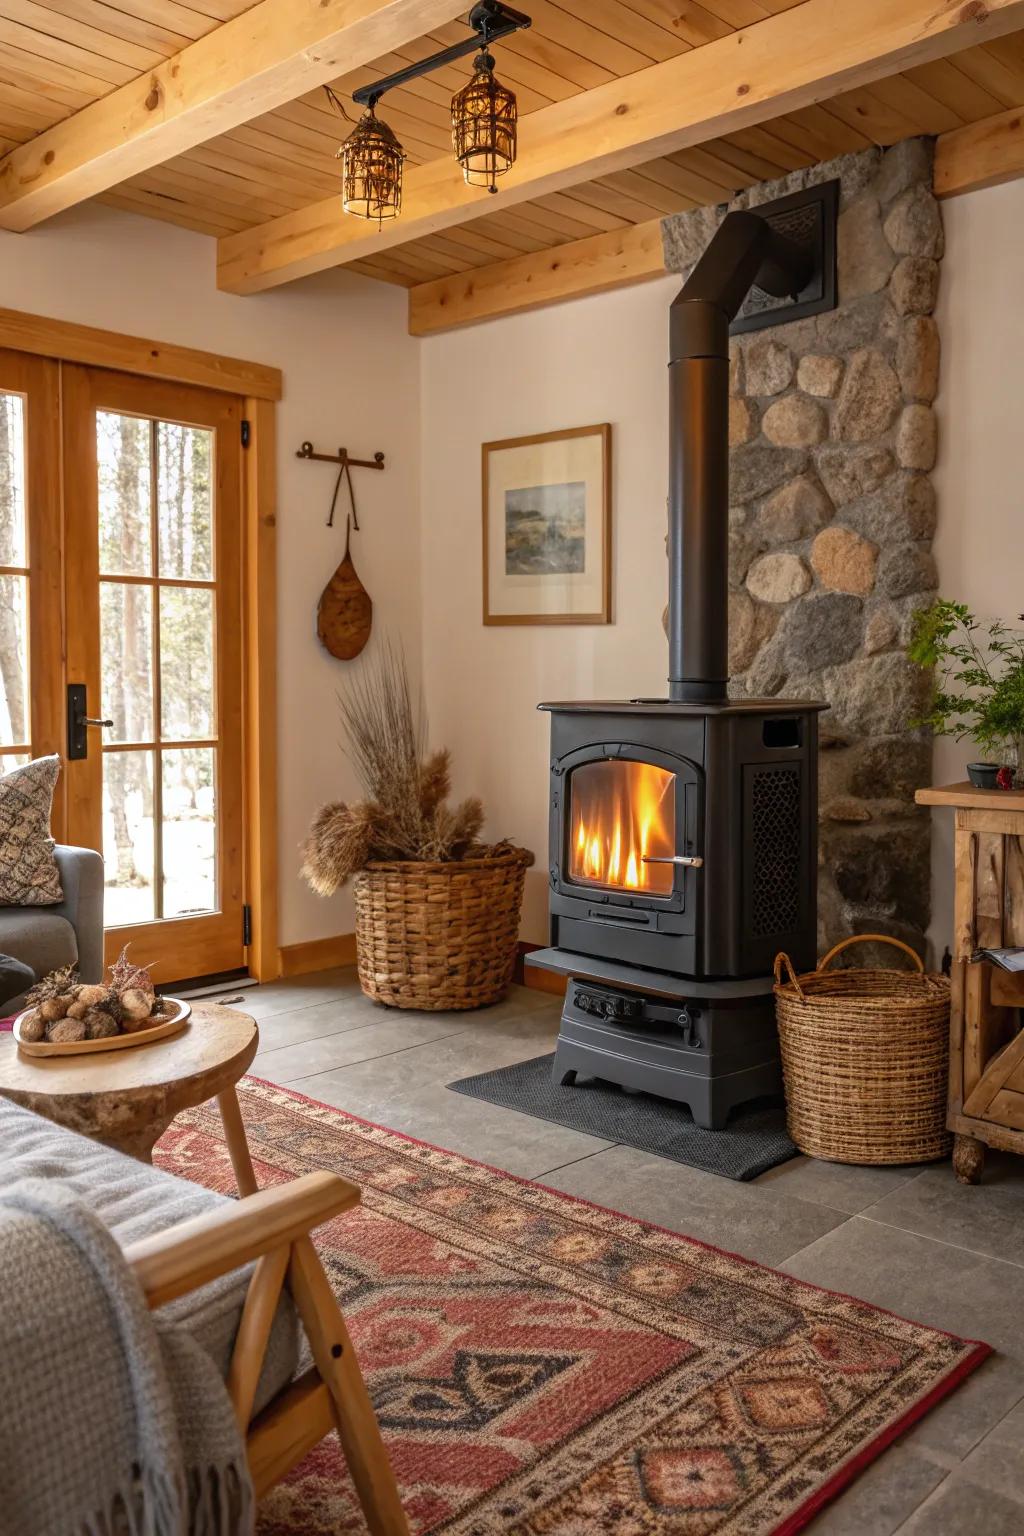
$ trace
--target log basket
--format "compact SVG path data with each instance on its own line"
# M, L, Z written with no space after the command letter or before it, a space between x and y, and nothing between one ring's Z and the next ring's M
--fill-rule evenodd
M921 959L909 945L885 935L871 934L844 939L824 956L816 971L797 976L789 957L782 952L775 958L775 992L790 1137L804 1154L839 1163L893 1165L933 1161L948 1156L950 1139L945 1126L949 1038L950 984L947 977L925 973ZM828 969L834 959L855 944L870 943L892 945L913 958L915 972L883 969Z
M525 871L534 856L524 849L507 848L495 855L445 862L371 862L354 877L358 974L363 992L374 1000L394 1007L429 1011L473 1009L500 1001L510 985L515 963Z

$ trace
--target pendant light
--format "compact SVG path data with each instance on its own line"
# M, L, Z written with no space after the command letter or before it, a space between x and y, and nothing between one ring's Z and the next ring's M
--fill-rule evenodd
M397 218L401 209L403 149L390 127L375 115L375 105L372 101L338 152L343 167L343 207L345 211L378 223L379 228L386 219Z
M496 179L507 172L515 161L517 141L517 101L514 93L498 81L493 73L495 61L485 45L475 61L473 78L452 98L451 109L453 143L466 183L487 188L490 193L497 193Z
M474 34L352 92L352 100L366 110L337 153L343 164L343 205L345 212L382 223L400 216L404 151L393 131L376 116L375 107L383 94L480 49L471 79L451 100L453 146L467 183L496 192L496 179L510 169L516 159L517 131L517 101L514 93L495 78L490 43L530 26L532 19L501 0L478 0L469 13L468 24ZM346 121L352 121L333 88L324 85L329 101Z

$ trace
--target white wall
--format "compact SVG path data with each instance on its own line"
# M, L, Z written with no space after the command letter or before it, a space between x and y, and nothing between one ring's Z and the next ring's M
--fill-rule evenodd
M980 616L1014 622L1024 609L1024 324L1018 253L1024 236L1024 180L953 199L943 205L946 240L937 317L942 345L941 386L938 400L940 449L936 475L939 515L935 547L942 595L968 604ZM939 955L952 934L952 811L937 810L933 813L933 936ZM934 766L936 784L964 780L972 744L937 741Z
M323 800L343 796L352 786L338 747L336 690L348 667L321 650L315 635L316 601L344 552L344 515L333 531L325 528L334 471L296 461L293 453L303 439L366 456L381 448L388 455L385 474L355 472L362 533L352 544L357 568L376 605L375 620L402 637L414 662L419 644L418 529L418 361L415 343L407 336L405 291L347 274L328 274L256 298L236 298L216 291L214 241L160 222L89 205L21 237L0 231L0 303L9 307L246 358L283 369L285 396L279 408L279 583L280 941L286 944L352 931L350 897L321 901L300 882L298 848L313 812Z
M535 710L539 701L665 694L668 648L660 619L668 591L665 549L667 477L667 308L679 279L668 279L427 339L421 346L423 660L433 742L451 748L456 790L481 795L490 813L486 836L512 836L538 853L538 865L528 877L523 937L537 943L546 939L547 783L548 718ZM603 421L613 426L614 624L607 626L483 626L481 618L481 442Z

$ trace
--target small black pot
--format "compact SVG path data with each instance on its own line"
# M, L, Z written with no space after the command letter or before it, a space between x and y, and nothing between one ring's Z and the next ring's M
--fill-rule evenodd
M987 789L994 789L998 787L997 780L1000 765L991 763L979 762L967 764L967 769L970 783L975 787Z

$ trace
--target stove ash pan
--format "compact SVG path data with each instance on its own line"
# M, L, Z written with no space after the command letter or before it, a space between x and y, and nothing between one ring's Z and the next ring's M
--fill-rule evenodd
M816 947L817 797L817 704L757 701L708 705L640 702L544 705L552 717L549 879L552 947L677 976L697 978L738 978L770 974L776 952L785 948L799 969L813 967Z

